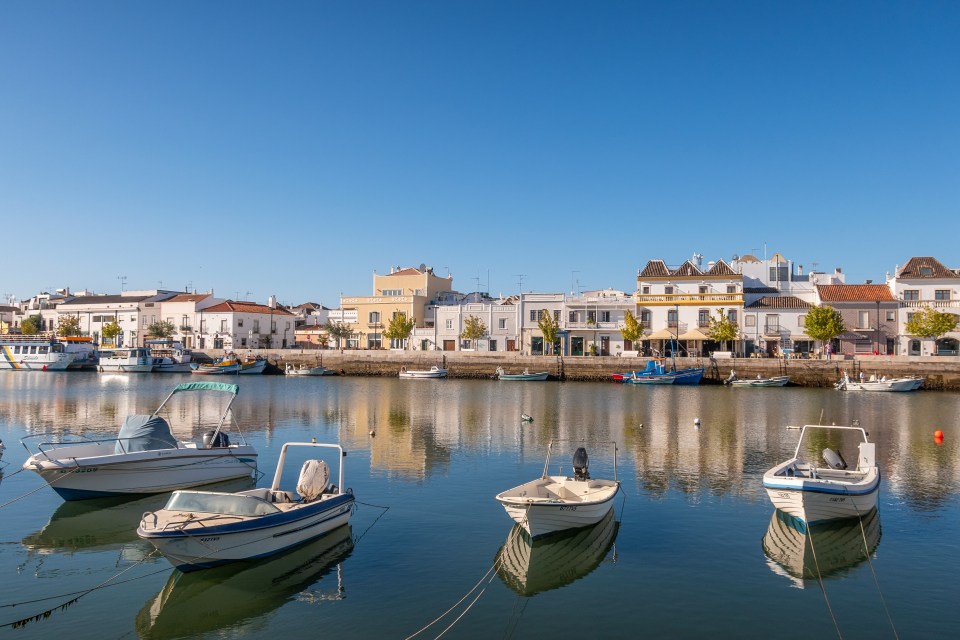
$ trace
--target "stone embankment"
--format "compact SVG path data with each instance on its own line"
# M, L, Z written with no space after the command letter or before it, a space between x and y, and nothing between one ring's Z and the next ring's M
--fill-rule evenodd
M267 349L241 352L266 357L272 365L267 372L282 373L287 364L314 366L318 364L350 376L396 376L402 367L409 369L428 369L434 365L447 367L451 378L493 378L498 365L509 373L548 371L552 379L575 381L610 381L612 374L642 369L646 364L647 358L603 356L591 357L526 356L513 352L470 352L367 350L302 350L296 349L274 350ZM924 389L960 391L960 357L932 358L889 356L842 357L830 359L677 358L677 369L704 366L703 384L719 384L729 376L732 368L740 379L789 374L792 385L811 387L832 387L845 370L851 378L858 378L861 371L867 376L887 377L918 376L925 378ZM221 356L223 351L206 350L199 352L211 358Z

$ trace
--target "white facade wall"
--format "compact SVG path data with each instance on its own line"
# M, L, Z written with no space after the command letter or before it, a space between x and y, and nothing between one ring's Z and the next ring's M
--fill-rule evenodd
M482 303L468 303L460 305L438 305L432 309L434 320L431 326L416 328L411 336L412 349L441 350L453 346L455 350L495 351L502 352L507 351L512 346L519 351L519 333L517 329L517 306L510 304ZM476 341L465 341L459 337L464 332L466 319L471 316L479 318L487 328L487 336Z
M931 307L940 312L949 313L960 316L960 278L912 278L901 279L895 276L887 280L894 297L900 301L897 320L898 326L897 355L920 355L927 356L936 354L936 341L932 339L919 339L908 335L906 324L912 314L922 307ZM946 333L943 337L960 341L960 325L954 331Z

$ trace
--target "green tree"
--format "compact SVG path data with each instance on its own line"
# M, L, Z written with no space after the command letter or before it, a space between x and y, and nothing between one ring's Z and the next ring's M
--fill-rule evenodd
M35 335L40 332L42 325L42 317L39 315L32 315L23 320L21 324L21 333L25 335Z
M711 340L722 343L725 349L728 342L736 340L740 334L739 326L726 315L723 309L717 309L717 317L708 317L709 325L706 334Z
M176 329L173 323L168 321L158 321L150 325L147 330L148 335L161 339L166 339L172 337Z
M79 336L81 335L79 318L75 316L63 316L58 319L57 335L61 337L75 336Z
M910 335L925 339L937 339L946 333L954 330L960 320L956 315L939 311L929 306L924 306L910 316L906 324L906 332Z
M638 321L631 311L627 309L624 319L624 325L620 331L625 341L629 341L636 349L636 343L642 339L645 326Z
M118 323L115 321L103 326L101 330L101 334L106 344L115 344L116 337L120 335L122 330Z
M324 331L332 338L336 339L337 348L341 348L343 340L350 338L353 334L351 327L341 322L336 321L332 321L323 326Z
M460 336L461 339L475 341L480 339L487 334L488 330L484 322L476 316L471 315L464 319L464 329Z
M546 355L548 349L552 354L559 328L559 324L548 309L542 309L539 315L538 322L538 326L543 336L544 342L544 350Z
M840 312L832 307L826 306L814 306L809 309L806 315L804 326L806 334L815 340L826 342L844 333L846 329Z
M415 326L415 320L412 318L408 319L405 313L401 312L396 312L392 317L388 326L383 332L383 336L389 340L403 341L408 339L412 332Z

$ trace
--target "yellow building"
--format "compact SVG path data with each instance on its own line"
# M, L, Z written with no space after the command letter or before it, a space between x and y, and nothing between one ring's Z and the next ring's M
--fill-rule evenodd
M391 267L390 273L382 275L373 272L373 296L341 296L340 305L344 323L352 329L353 335L347 341L347 348L383 348L404 346L399 344L391 345L386 343L381 336L395 314L402 314L413 319L416 327L430 327L435 320L434 306L441 297L452 292L452 275L441 277L435 275L432 268L422 264L417 268ZM349 311L355 311L355 321L353 314Z

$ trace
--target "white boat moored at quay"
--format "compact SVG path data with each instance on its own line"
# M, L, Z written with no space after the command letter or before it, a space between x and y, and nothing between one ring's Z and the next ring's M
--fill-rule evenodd
M250 476L256 471L257 453L251 445L230 443L224 428L232 404L239 390L237 385L213 382L194 382L177 385L153 414L127 416L117 438L106 440L90 440L47 442L36 445L37 452L32 454L25 441L29 438L40 438L46 433L21 439L30 454L22 468L38 473L65 501L101 497L158 493ZM177 393L204 391L227 393L232 395L214 429L205 435L202 442L179 441L174 437L166 420L158 414Z
M408 370L404 367L402 367L399 373L399 377L403 379L431 379L446 378L448 374L448 370L444 368L433 366L428 370Z
M66 370L76 358L76 354L67 352L66 347L51 335L30 335L6 334L0 336L0 370L34 370L51 371Z
M867 441L867 433L860 426L804 425L793 457L773 467L764 474L762 482L772 503L776 508L809 524L827 520L861 516L876 507L879 490L880 474L876 461L875 444ZM860 435L856 467L850 470L841 453L829 448L823 449L824 465L804 460L804 450L809 432L827 430L834 435L852 433Z
M130 347L128 348L105 348L100 350L100 356L98 364L98 372L143 373L152 372L154 365L154 359L149 348L145 347Z

